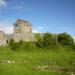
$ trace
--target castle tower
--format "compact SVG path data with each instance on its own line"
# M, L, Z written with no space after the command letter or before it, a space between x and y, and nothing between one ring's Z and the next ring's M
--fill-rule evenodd
M19 40L28 41L33 41L34 34L32 32L32 25L27 21L22 20L18 19L14 25L14 30L13 37L16 42L21 41Z
M14 33L32 33L32 25L27 21L22 20L18 19L14 25Z

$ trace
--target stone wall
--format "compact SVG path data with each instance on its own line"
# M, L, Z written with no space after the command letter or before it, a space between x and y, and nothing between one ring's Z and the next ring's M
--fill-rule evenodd
M5 33L2 31L0 31L0 46L6 45L6 40Z
M34 34L32 33L15 33L17 34L13 34L13 39L17 42L21 40L26 41L33 41L34 39Z
M7 43L5 38L4 40L0 40L0 46L5 46Z

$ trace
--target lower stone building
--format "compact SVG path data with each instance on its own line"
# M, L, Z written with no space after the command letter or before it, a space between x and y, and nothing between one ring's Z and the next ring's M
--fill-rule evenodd
M5 33L2 31L0 31L0 46L2 46L6 45L7 41L6 40Z

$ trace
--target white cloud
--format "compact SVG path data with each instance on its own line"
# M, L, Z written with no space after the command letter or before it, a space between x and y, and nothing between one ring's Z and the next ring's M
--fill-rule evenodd
M12 32L13 28L14 27L0 27L0 30L5 32L7 34L11 34L13 31Z
M44 29L45 28L41 26L39 27L36 28L40 30Z
M38 26L40 27L34 27L33 29L33 33L41 33L44 28L43 26Z
M14 10L24 9L25 7L25 5L24 0L20 1L22 0L19 0L19 3L18 0L14 0L12 3L12 1L8 3L8 6L10 6L6 8Z
M3 31L7 34L11 34L13 31L13 26L12 25L8 23L9 24L5 23L1 22L3 23L0 23L0 31Z
M3 7L5 7L7 4L5 0L0 0L0 8Z
M35 33L39 33L39 30L33 29L33 31L31 32Z

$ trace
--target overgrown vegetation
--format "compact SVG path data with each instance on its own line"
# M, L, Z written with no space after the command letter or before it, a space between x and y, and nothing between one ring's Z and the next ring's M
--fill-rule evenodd
M32 47L34 47L32 45L34 44L31 42L25 42L21 40L22 41L17 42L13 41L12 43L12 39L9 44L9 47L13 50L15 51L20 50L26 50L27 48L27 50L31 48Z
M59 34L57 39L59 43L63 46L72 46L74 43L74 41L72 37L70 37L72 36L66 33L62 33L60 34Z
M25 42L21 40L19 42L15 42L12 38L9 44L9 47L14 50L24 49L29 48L27 49L35 47L42 48L49 48L47 49L53 48L66 47L72 47L70 48L75 49L75 44L73 38L71 37L72 36L66 33L61 33L57 35L56 35L49 33L45 33L41 34L37 33L36 35L35 33L35 41L31 42Z
M40 34L36 34L35 36L36 40L37 40L35 44L36 44L37 47L44 48L52 48L52 47L56 48L58 45L58 47L63 46L61 47L67 46L68 47L69 46L74 49L75 48L75 44L73 39L72 36L66 33L61 33L57 35L56 35L49 33L44 33L43 35L42 33L42 37Z

